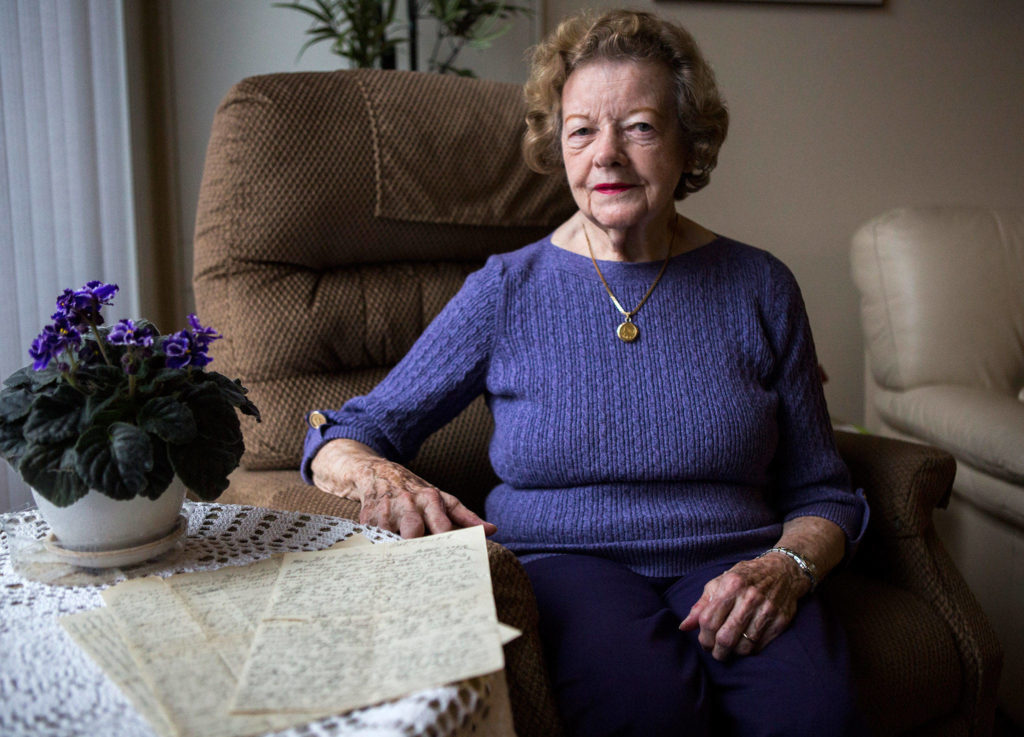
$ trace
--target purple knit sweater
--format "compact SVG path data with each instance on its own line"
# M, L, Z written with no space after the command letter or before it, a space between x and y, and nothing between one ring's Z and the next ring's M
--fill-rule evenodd
M498 526L497 539L521 556L569 552L609 557L646 576L676 576L721 559L753 556L776 543L784 520L807 514L837 522L847 535L849 551L862 535L868 517L864 497L851 491L848 472L835 449L804 305L792 273L769 253L725 238L672 258L660 284L634 320L641 334L633 344L623 343L614 333L621 319L588 259L553 245L548 238L511 253L493 256L466 283L392 372L368 395L352 399L307 435L302 473L310 482L309 463L321 444L333 438L352 438L399 462L412 458L425 438L460 412L475 396L484 393L496 422L489 455L501 483L487 497L486 518ZM662 263L601 262L601 270L622 305L635 307L655 277Z

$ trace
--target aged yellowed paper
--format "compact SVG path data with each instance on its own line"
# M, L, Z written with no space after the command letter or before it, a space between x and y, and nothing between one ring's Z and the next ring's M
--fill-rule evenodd
M503 646L522 635L521 631L509 625L499 622L498 625L498 632L500 641Z
M164 580L181 601L186 610L183 614L191 618L202 632L204 641L218 652L236 680L240 675L262 613L266 607L281 564L281 556L277 556L245 566L176 575Z
M276 557L246 566L175 575L167 579L153 578L129 580L102 593L107 608L62 618L63 626L132 701L161 737L220 737L253 734L282 729L342 711L336 707L322 711L254 714L229 714L226 706L238 683L256 631L277 580L282 558ZM487 617L494 617L485 549L480 535L474 576L477 583L486 582L486 600L491 603ZM460 575L461 568L434 572L430 575L440 580L417 578L418 586L458 589L462 582L448 583L450 574ZM363 545L372 550L367 538L355 534L330 549L336 554ZM520 634L517 630L493 621L503 644ZM365 596L362 606L377 598L382 606L388 597ZM308 657L318 657L308 646L302 647ZM313 590L322 582L314 581Z
M160 737L174 737L178 734L172 725L165 710L153 693L147 681L143 679L131 654L121 637L115 621L108 608L101 608L64 616L60 619L60 623L73 639L122 691Z
M181 737L230 737L259 734L306 722L323 714L301 714L230 715L226 707L237 681L230 664L245 658L237 652L245 647L241 639L230 634L225 637L204 628L166 579L151 577L127 581L105 591L101 594L143 678L148 684Z
M311 712L337 712L386 700L425 688L497 671L504 665L491 587L483 530L480 526L422 538L343 550L288 554L284 558L271 599L260 623L231 706L234 713Z

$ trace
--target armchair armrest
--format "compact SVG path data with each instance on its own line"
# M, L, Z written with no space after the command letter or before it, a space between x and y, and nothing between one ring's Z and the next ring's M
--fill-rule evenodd
M840 431L836 433L836 442L840 453L849 467L855 488L863 488L871 511L869 530L873 535L891 538L919 537L931 524L931 513L937 507L945 507L948 502L956 469L955 461L948 453L933 447L886 437Z
M562 730L554 700L539 634L538 623L539 616L532 588L523 566L511 551L499 544L488 540L487 549L496 608L499 614L499 620L522 631L522 636L506 644L504 651L506 663L505 670L516 733L522 735L544 735L548 737L561 737Z
M949 385L929 385L902 391L880 391L875 398L876 408L884 421L897 430L938 446L974 468L1015 484L1024 484L1024 404L1013 396L974 387Z
M837 576L855 579L861 574L911 593L926 604L946 623L964 668L960 709L967 720L968 734L982 735L991 733L996 691L1002 664L1003 653L990 624L936 534L931 521L932 510L947 505L956 469L955 459L946 452L930 446L879 436L836 432L837 447L851 471L853 484L864 489L872 513L868 530L854 563L857 572Z

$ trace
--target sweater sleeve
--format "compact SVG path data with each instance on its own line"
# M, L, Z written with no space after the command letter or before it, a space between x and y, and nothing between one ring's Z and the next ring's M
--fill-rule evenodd
M817 359L805 306L794 276L786 266L772 257L768 293L772 295L766 317L768 335L775 361L769 378L769 386L778 396L777 417L779 440L772 467L775 484L775 505L786 521L803 516L818 516L836 523L846 534L848 555L854 551L867 526L869 512L862 490L852 491L849 472L838 452L821 382Z
M460 413L484 388L497 322L499 301L502 294L502 267L499 259L492 256L482 269L469 275L460 290L428 326L406 355L369 394L352 398L337 410L321 410L327 419L320 427L308 429L300 472L307 483L312 483L310 464L318 451L329 439L346 438L362 442L390 460L405 462L413 458L424 440Z

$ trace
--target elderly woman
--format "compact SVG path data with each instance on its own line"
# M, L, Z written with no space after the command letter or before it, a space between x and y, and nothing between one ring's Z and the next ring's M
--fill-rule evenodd
M307 437L303 474L321 489L362 502L361 520L412 536L480 524L521 558L534 587L559 709L570 734L844 735L859 732L842 633L812 590L856 546L868 513L835 449L805 310L791 271L768 253L716 234L677 213L675 203L708 183L728 121L710 69L687 31L643 12L614 11L569 18L535 51L526 93L529 108L524 151L528 164L543 172L563 167L579 210L545 239L514 252L493 256L465 284L391 374L369 394L350 401ZM482 392L496 420L490 458L502 483L488 496L485 522L454 498L401 467L427 437Z

